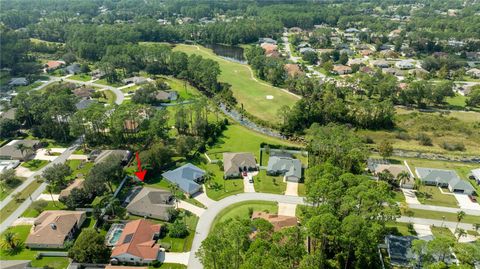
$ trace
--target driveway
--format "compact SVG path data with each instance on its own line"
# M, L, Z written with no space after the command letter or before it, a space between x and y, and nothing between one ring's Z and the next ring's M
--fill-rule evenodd
M463 236L457 241L460 243L467 243L476 241L478 239L474 236L469 234L467 234ZM458 238L458 236L459 235L455 234L455 229L453 228L449 228L449 229L456 238Z
M430 225L418 224L413 224L413 227L416 232L418 237L423 240L429 241L433 239L433 234L431 230Z
M278 215L289 216L295 217L296 215L296 209L297 205L295 204L282 203L278 203Z
M403 188L401 189L405 197L406 203L409 204L421 204L417 198L415 194L415 191L410 189L403 189Z
M192 198L196 199L198 201L204 205L204 206L208 207L212 204L216 202L215 201L211 199L206 195L206 191L205 186L201 186L203 187L203 192L199 192L193 195Z
M244 176L243 179L244 188L244 192L255 192L254 183L252 182L251 184L249 181L251 178L252 180L255 174L256 176L256 173L247 173L247 176Z
M87 155L79 154L73 154L67 159L70 160L87 160L88 158L88 156Z
M464 194L454 193L453 194L457 200L459 205L461 209L467 209L480 210L480 204L476 203L477 202L472 202L468 196L469 195Z
M34 159L39 160L43 160L52 161L54 160L60 155L67 150L65 149L67 148L50 148L52 149L40 148L42 149L38 149L34 158ZM56 155L50 155L54 153L58 154Z
M179 252L181 253L173 252L160 252L157 259L163 263L174 263L187 265L189 260L190 254L190 252Z
M20 165L16 168L15 167L16 175L20 177L25 177L27 178L32 176L36 172L29 170L30 169L24 167Z
M287 181L286 184L287 182L286 188L285 195L298 196L298 184L300 183L292 182Z
M200 216L204 213L205 209L203 208L198 207L185 201L180 200L177 205L177 207L182 209L187 210L194 214L198 216Z

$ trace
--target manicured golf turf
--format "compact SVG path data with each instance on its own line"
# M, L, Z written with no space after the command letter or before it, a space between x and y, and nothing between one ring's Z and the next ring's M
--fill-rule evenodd
M179 44L173 50L182 51L189 54L194 53L216 61L220 64L221 74L218 80L231 84L233 93L238 102L239 106L243 105L244 109L260 119L273 123L280 123L280 118L278 115L278 109L284 105L292 106L299 98L278 88L272 86L253 77L248 65L232 62L221 58L217 56L210 50L200 46ZM273 99L267 99L267 95L273 97Z

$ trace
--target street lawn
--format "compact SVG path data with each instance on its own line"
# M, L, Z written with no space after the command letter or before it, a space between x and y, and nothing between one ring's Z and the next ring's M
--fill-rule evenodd
M457 214L455 213L440 212L434 211L415 209L411 209L410 207L409 211L413 212L413 217L420 218L431 219L442 220L442 217L445 217L445 221L456 222L457 222ZM461 223L480 223L480 216L466 215L465 216L462 220Z
M149 269L186 269L187 267L186 265L180 264L168 263L164 263L159 267L154 267L150 265L148 268Z
M41 169L41 168L45 166L50 162L47 160L39 160L33 159L22 163L21 166L27 168L32 171L37 171Z
M43 210L43 211L52 210L62 210L66 209L66 206L62 203L58 201L52 202L54 201L47 201L47 205ZM31 204L21 216L22 217L34 218L39 216L41 212L38 211L34 209L32 205Z
M236 219L234 218L243 219L250 219L249 211L250 207L254 211L262 211L272 213L278 213L278 205L276 202L262 201L246 201L244 202L237 203L229 206L222 210L215 218L210 229L213 230L217 224L225 221L229 219Z
M253 131L236 123L231 123L219 138L216 144L208 149L207 153L211 159L223 160L223 152L250 152L259 160L260 145L262 142L274 145L297 147L301 147L301 145L264 135Z
M125 85L121 82L117 82L111 83L109 82L105 79L102 79L95 81L96 84L107 85L105 86L120 87Z
M235 98L237 99L239 106L243 105L244 109L254 116L260 119L277 125L280 121L278 114L278 109L285 105L290 107L298 101L297 97L276 87L270 85L255 78L252 71L248 65L233 62L224 59L216 55L210 50L200 46L179 44L175 46L174 51L182 51L188 54L197 54L203 57L217 61L220 67L221 73L219 77L219 81L228 83L232 85L232 91ZM270 100L265 97L270 95L274 98Z
M413 236L417 235L416 231L414 230L412 225L408 223L390 222L386 224L386 226L388 230L388 234L391 234L401 236Z
M5 219L11 214L27 199L29 199L30 195L41 185L41 182L35 180L30 184L19 194L18 199L12 199L9 203L4 206L0 212L0 219L4 220Z
M298 195L299 196L306 196L306 188L304 183L299 183L298 186L298 191L297 189Z
M285 193L286 187L287 184L283 181L283 176L270 176L266 174L266 170L261 170L258 175L254 177L254 183L255 191L258 192L266 193L283 194Z
M448 237L456 241L455 235L449 229L445 227L438 227L432 226L430 227L432 232L433 236L437 237L441 236L444 237Z
M474 112L469 112L453 111L444 115L437 112L420 112L416 110L408 110L401 108L396 108L397 114L395 118L396 127L391 130L357 130L358 134L372 139L374 142L373 146L376 147L378 143L386 139L392 142L394 149L432 153L456 156L476 156L480 155L480 126L471 123L480 122L480 113ZM425 146L420 144L415 138L419 133L423 133L429 136L432 140L432 146ZM465 147L465 151L450 151L442 147L443 143L455 144L456 143L462 143ZM401 132L409 136L409 138L402 139L397 135Z
M121 91L126 94L130 92L130 91L134 92L140 88L142 87L139 85L134 85L129 87L123 88L122 87Z
M404 195L402 191L398 190L394 190L393 193L394 191L394 201L399 202L405 202L405 200L406 200Z
M13 254L3 248L0 252L0 256L2 260L32 260L32 267L42 268L47 265L55 269L62 269L67 268L69 262L67 258L63 257L45 257L38 259L36 259L38 253L43 252L54 251L52 250L44 249L40 249L34 250L25 248L23 244L30 233L31 225L23 225L10 227L0 236L3 238L3 234L7 232L7 231L15 233L17 237L23 245L17 250Z
M442 194L437 186L420 186L418 191L416 193L417 198L422 204L438 206L452 207L459 208L457 201L453 194L452 195L448 194ZM443 189L444 192L450 192L446 189Z
M81 81L85 81L84 82L92 80L92 77L90 75L86 74L79 74L71 76L70 75L69 79Z
M13 183L15 184L9 185L5 184L5 186L1 188L0 189L0 201L2 201L15 189L22 184L22 182L27 178L21 177L17 177L19 180L15 182Z

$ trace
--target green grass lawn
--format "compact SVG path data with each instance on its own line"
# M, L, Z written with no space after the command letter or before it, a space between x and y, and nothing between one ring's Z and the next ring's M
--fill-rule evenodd
M244 190L243 179L231 179L223 180L223 173L217 164L199 164L198 166L206 171L210 171L214 175L211 182L207 183L206 190L208 197L214 200L220 200L228 196L240 193L243 193Z
M267 193L284 194L286 189L286 185L287 185L283 180L283 176L271 176L267 175L265 170L261 170L258 175L254 177L254 181L255 191L258 192Z
M442 220L442 217L445 217L445 221L456 222L457 222L457 214L455 213L450 213L433 211L414 209L409 209L409 211L413 212L413 217L431 219ZM480 223L480 216L465 215L464 219L460 222L463 223Z
M22 182L26 179L23 177L17 177L20 179L12 185L5 185L4 189L2 188L0 188L0 201L2 201L16 188L22 184Z
M306 188L304 183L299 183L298 187L298 191L297 191L299 196L306 196Z
M439 206L452 207L458 208L457 200L453 195L443 194L440 191L438 187L432 186L420 186L419 190L416 193L417 198L422 204ZM450 192L446 189L444 189L444 192Z
M34 83L24 86L19 86L15 88L17 92L25 91L29 91L33 89L42 85L44 83L40 82L34 82Z
M47 165L50 162L46 160L37 160L33 159L22 163L21 166L27 168L32 171L36 171Z
M32 267L42 268L47 265L55 269L64 269L68 267L69 262L67 258L61 257L44 257L40 259L36 259L37 254L40 252L53 251L51 250L34 250L23 247L15 253L9 253L7 250L3 249L0 252L0 256L2 260L32 260ZM31 227L30 225L23 225L21 226L9 227L6 232L9 231L15 233L18 239L23 243L26 239L30 231ZM3 233L1 237L3 239Z
M110 83L105 79L102 79L95 81L96 84L107 85L105 86L120 87L125 85L121 82L118 82Z
M273 123L280 123L280 118L277 112L279 108L284 105L291 106L297 102L298 98L290 94L257 79L253 77L248 65L240 64L223 59L214 54L211 50L198 46L180 44L174 47L174 51L182 51L188 54L197 54L209 59L213 59L219 63L221 71L221 75L219 77L219 81L228 83L232 85L232 93L237 100L240 107L243 104L244 109L254 116L265 121ZM271 101L265 97L269 95L274 97Z
M167 83L171 88L171 89L176 91L179 95L179 99L184 100L194 99L202 95L201 94L195 87L194 87L182 80L180 80L170 76L161 76Z
M49 201L48 200L47 205L43 210L43 211L52 210L62 210L66 209L66 206L62 203L58 201L52 202L54 201ZM42 212L39 212L32 207L32 205L30 205L27 209L22 215L22 217L26 217L33 218L37 217Z
M167 243L171 245L171 247L170 251L175 252L183 252L190 251L195 233L196 226L198 222L198 217L193 214L188 215L190 216L186 216L184 220L187 226L189 231L189 235L187 237L183 238L173 238L167 235L159 240L163 242Z
M446 237L448 237L456 241L456 239L454 235L448 228L442 227L438 227L430 226L432 233L435 237L441 236Z
M25 199L29 199L29 196L42 184L38 181L34 181L29 185L21 192L19 196L18 201L16 199L12 199L9 203L4 206L0 212L0 219L4 219L6 218L16 210L25 200Z
M79 177L85 177L94 165L94 163L92 162L85 162L81 160L67 160L66 163L71 169L72 173L69 179L71 180L78 176Z
M389 234L397 235L402 236L414 236L417 234L411 225L412 224L406 223L390 222L386 224L386 225Z
M274 145L279 145L296 147L300 147L302 146L291 142L275 138L258 133L248 129L247 128L235 123L231 123L220 137L215 145L209 148L207 153L212 160L214 159L223 160L223 152L250 152L259 160L260 145L262 142Z
M70 75L69 79L81 81L85 81L84 82L92 80L92 77L90 75L86 74L79 74L71 76Z
M130 91L134 92L140 88L142 86L138 85L134 85L126 88L122 88L121 91L126 94L130 92Z
M160 267L156 267L150 266L147 268L152 269L185 269L188 267L182 264L165 263L163 263Z
M104 94L104 97L99 98L98 101L104 103L110 104L110 105L115 103L116 97L116 95L110 90L102 90L104 91L100 91Z
M394 190L394 200L397 202L405 202L405 197L402 191L398 190Z
M456 109L461 109L465 108L466 104L465 102L467 98L467 97L464 96L459 94L457 94L453 97L448 97L447 96L446 101L451 108Z
M231 218L249 219L250 217L249 212L249 208L251 208L255 211L263 211L271 213L278 213L278 204L274 202L262 201L247 201L238 203L229 206L222 210L215 218L212 224L211 229L212 231L216 225Z

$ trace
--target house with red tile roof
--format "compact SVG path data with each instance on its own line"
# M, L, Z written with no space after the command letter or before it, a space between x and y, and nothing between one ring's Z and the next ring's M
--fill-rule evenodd
M48 61L45 65L45 67L47 71L51 71L56 69L66 64L65 63L64 61Z
M257 219L261 219L259 218L266 220L272 224L274 229L274 231L278 231L284 228L297 226L298 224L298 219L295 217L280 215L276 214L272 214L260 211L254 211L251 217L252 220Z
M156 224L144 219L138 219L130 222L126 224L115 246L112 251L111 258L111 263L124 263L147 264L157 259L160 252L160 246L157 242L158 237L160 234L161 228L161 224Z

